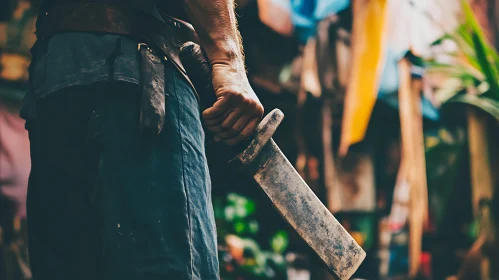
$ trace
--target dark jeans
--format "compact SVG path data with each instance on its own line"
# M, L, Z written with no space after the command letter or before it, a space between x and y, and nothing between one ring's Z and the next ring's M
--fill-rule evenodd
M145 135L140 129L140 89L134 84L104 82L86 86L69 87L37 101L37 119L27 123L31 142L32 169L28 191L28 215L30 244L30 255L34 280L73 280L114 279L147 280L218 279L218 267L215 224L211 200L211 187L204 149L204 138L197 101L192 90L171 65L166 65L166 78L167 118L165 126L158 136Z

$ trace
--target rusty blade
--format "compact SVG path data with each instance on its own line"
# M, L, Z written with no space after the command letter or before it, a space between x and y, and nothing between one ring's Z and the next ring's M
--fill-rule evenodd
M248 169L257 183L263 190L280 213L315 252L335 275L339 279L350 279L363 261L366 255L364 251L338 221L322 203L297 172L272 139L270 139Z

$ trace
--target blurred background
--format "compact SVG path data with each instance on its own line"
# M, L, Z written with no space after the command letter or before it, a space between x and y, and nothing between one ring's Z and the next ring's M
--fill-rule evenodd
M364 249L368 256L353 278L368 279L465 279L480 280L499 279L499 235L495 226L499 221L499 53L499 0L238 0L237 10L250 81L266 109L281 108L286 117L275 136L276 142L316 194ZM220 155L224 150L208 140L207 149L212 176L215 214L217 219L220 263L223 280L277 279L300 280L320 280L333 279L298 236L281 218L260 190L236 172L226 172L229 167ZM28 136L18 110L27 86L30 47L34 41L37 1L17 0L2 0L0 6L0 280L31 280L27 248L25 198L30 165Z

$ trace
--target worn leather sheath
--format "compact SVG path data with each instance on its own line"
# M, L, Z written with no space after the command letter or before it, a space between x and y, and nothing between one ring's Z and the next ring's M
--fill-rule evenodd
M165 74L163 61L160 56L156 55L150 47L144 46L138 48L141 68L141 85L142 89L141 104L140 121L142 130L148 134L159 134L164 126L166 110L166 98L164 93L165 81Z
M142 89L141 120L142 128L150 133L159 134L165 124L165 114L166 102L164 92L164 69L163 60L169 60L178 70L196 92L179 58L180 47L186 42L190 41L198 43L199 39L192 26L188 23L162 13L163 22L146 13L120 6L100 3L74 1L70 3L57 5L43 15L38 18L36 37L43 40L48 39L53 35L62 32L82 32L116 34L130 36L139 42L138 50L141 58L141 79Z

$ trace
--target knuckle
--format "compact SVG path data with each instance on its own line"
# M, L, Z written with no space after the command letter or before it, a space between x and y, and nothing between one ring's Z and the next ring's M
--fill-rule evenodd
M261 104L257 104L256 111L260 116L263 115L264 111L264 108Z
M251 134L246 133L242 133L244 134L241 134L241 138L243 139L247 139L250 138Z
M235 98L233 97L237 97L237 95L234 91L230 90L226 92L226 95L229 100Z
M242 100L242 103L245 105L251 105L253 101L253 100L246 96L244 96Z
M241 124L237 124L235 125L234 125L232 129L234 132L238 132L241 131L242 127L243 128Z
M252 135L252 131L248 130L247 131L243 131L240 135L241 135L241 137L245 138L245 139L250 137Z

